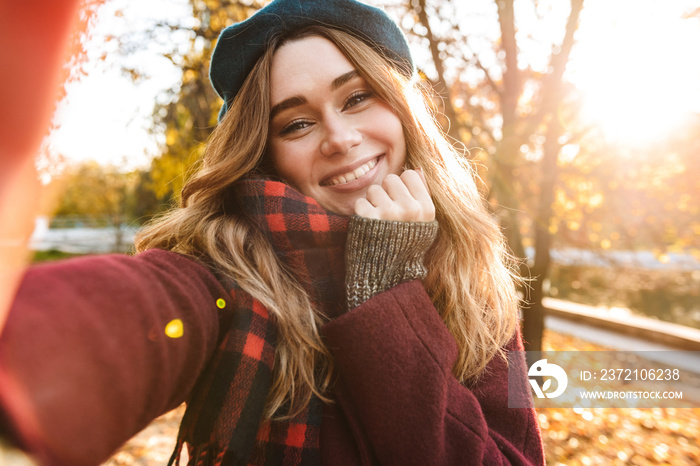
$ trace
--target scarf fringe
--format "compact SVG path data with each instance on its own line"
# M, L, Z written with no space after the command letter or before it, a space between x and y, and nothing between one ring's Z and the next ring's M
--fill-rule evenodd
M216 448L214 445L210 444L194 447L179 439L173 452L167 464L169 466L180 466L182 450L187 444L188 452L188 459L187 466L224 466L223 460L226 452ZM225 466L238 466L231 464Z

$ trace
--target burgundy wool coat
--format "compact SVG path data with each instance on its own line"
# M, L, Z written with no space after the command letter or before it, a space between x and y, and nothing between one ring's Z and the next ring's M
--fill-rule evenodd
M0 341L0 421L5 435L35 453L44 464L81 466L98 464L156 417L184 402L214 351L219 333L220 310L215 303L227 294L213 274L198 263L171 252L152 250L133 257L109 255L56 263L30 269L18 293L18 297ZM468 389L456 380L450 370L457 353L456 344L429 299L421 282L415 279L378 294L355 309L326 324L321 331L336 361L337 375L332 395L336 402L324 407L320 436L321 459L324 465L462 465L543 464L543 448L534 410L507 408L508 374L504 361L495 357L476 386ZM163 330L176 318L183 322L183 335L172 339ZM508 350L523 350L518 334L508 346Z

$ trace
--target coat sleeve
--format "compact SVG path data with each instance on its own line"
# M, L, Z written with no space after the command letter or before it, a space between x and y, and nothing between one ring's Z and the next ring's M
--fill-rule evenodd
M217 299L226 299L226 292L214 276L198 263L174 253L153 250L133 257L114 255L88 257L30 268L20 285L5 329L0 339L0 421L7 435L37 456L41 464L64 465L95 465L105 460L112 452L156 417L183 402L215 348L219 329Z
M543 464L543 449L534 410L508 408L508 371L505 362L497 357L490 362L484 375L476 386L470 389L459 383L450 371L458 353L456 344L433 305L419 279L401 284L375 296L355 309L325 325L323 330L327 345L333 354L338 372L337 400L352 424L360 424L363 438L355 442L369 442L372 456L382 465L464 465ZM523 350L517 334L508 348Z

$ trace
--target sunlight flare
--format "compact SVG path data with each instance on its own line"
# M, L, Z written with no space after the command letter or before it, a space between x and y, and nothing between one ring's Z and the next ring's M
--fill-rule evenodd
M570 78L581 91L584 97L582 111L586 122L599 126L608 141L627 145L638 146L661 140L670 135L694 114L700 112L700 61L692 57L687 45L700 42L700 30L697 19L682 19L683 7L671 9L671 5L647 0L643 2L590 3L583 19L570 69ZM626 15L614 14L604 15L614 9L624 11Z

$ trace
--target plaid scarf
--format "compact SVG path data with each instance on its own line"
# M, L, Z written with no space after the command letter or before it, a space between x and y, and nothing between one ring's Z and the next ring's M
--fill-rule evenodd
M290 421L261 422L264 407L272 381L276 334L273 318L262 304L230 280L223 281L231 296L231 303L226 305L227 314L222 324L222 339L208 367L200 377L192 393L181 425L175 450L168 465L179 464L182 447L187 443L190 459L188 465L206 466L253 465L320 465L319 435L323 405L314 397L306 410ZM338 315L345 307L344 280L344 255L348 218L325 211L313 199L302 195L283 183L258 179L242 181L243 208L267 238L278 256L290 269L318 309L330 316Z

